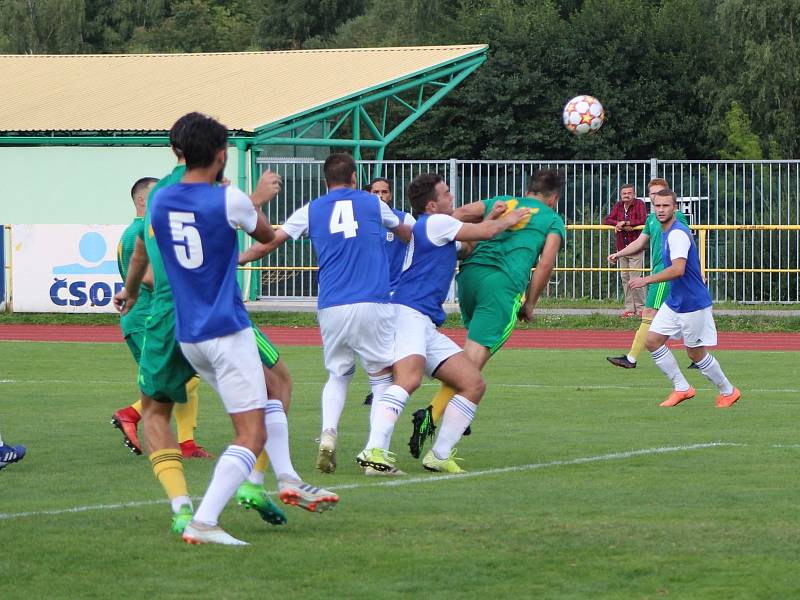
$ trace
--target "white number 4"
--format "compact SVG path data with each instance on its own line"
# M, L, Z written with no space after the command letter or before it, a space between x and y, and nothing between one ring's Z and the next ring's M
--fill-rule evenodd
M354 219L352 203L350 200L336 201L333 208L330 221L330 234L343 233L345 238L355 237L357 235L358 223Z
M203 264L203 252L200 234L197 228L192 225L195 221L195 217L194 213L188 212L169 212L169 219L172 237L174 244L175 255L180 265L187 269L195 269L199 267Z

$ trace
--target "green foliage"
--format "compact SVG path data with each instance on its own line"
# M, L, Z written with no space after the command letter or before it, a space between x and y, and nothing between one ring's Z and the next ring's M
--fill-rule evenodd
M720 150L720 157L724 159L762 159L763 155L758 138L751 130L750 120L737 101L732 101L730 110L725 115L723 126L723 133L726 139L726 146Z
M387 157L416 158L422 157L584 159L700 158L758 156L755 140L763 157L800 157L800 47L800 5L797 0L448 0L86 0L3 0L0 4L0 53L58 53L195 52L488 43L489 61L389 148ZM608 119L599 134L579 138L569 135L559 122L563 103L578 93L590 93L603 101ZM402 110L395 107L389 117L404 118ZM734 103L751 119L746 125Z

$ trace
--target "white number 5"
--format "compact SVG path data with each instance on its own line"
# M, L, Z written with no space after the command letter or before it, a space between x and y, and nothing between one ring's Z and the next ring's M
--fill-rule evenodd
M330 221L330 234L343 233L345 238L355 237L357 235L358 223L354 219L352 203L349 199L336 202L333 208Z
M195 217L194 213L186 212L169 212L169 219L172 237L174 244L175 255L180 265L187 269L195 269L199 267L203 264L203 252L201 238L198 229L190 224L195 223Z

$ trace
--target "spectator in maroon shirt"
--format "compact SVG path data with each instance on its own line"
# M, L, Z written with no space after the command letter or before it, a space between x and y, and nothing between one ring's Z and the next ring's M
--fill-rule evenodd
M630 184L624 184L620 190L620 199L602 223L615 226L616 244L616 250L620 251L639 237L640 231L633 228L643 225L647 217L647 209L645 203L634 195L634 186ZM644 288L636 289L630 289L629 284L630 278L641 275L635 272L622 270L621 273L625 302L623 317L631 317L640 315L644 304ZM622 269L642 269L644 262L644 252L618 259L618 266Z

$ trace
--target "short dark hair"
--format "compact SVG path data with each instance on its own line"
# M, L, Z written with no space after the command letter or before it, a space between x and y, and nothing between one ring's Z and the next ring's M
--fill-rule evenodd
M184 156L182 148L182 134L185 121L183 117L176 121L170 129L169 134L169 139L170 145L177 158L182 159Z
M620 188L620 193L622 190L629 189L635 189L633 184L629 183L624 183Z
M559 193L564 184L564 178L562 174L557 171L549 169L542 169L533 173L528 181L527 188L527 192L539 195L549 195L553 193Z
M146 188L153 183L158 182L158 179L153 177L142 177L135 182L132 187L130 192L131 194L131 198L134 199L139 194Z
M391 189L391 183L388 179L381 177L376 177L370 181L368 188L371 192L371 189L375 183L382 182L386 183Z
M354 158L349 153L333 153L326 158L323 168L326 183L329 187L333 185L350 185L352 180L352 176L356 171L356 164Z
M673 203L677 204L677 198L676 193L672 190L668 188L655 192L654 196L661 197L672 197Z
M409 185L407 193L408 200L411 206L413 215L416 217L423 214L428 203L436 198L436 189L437 184L444 181L443 177L437 173L423 173L414 178Z
M186 161L186 165L188 169L208 167L213 163L215 156L218 151L227 147L228 132L226 127L211 117L197 112L192 112L180 118L173 126L172 131L176 131L176 139Z

